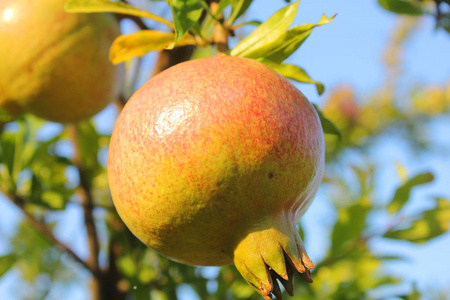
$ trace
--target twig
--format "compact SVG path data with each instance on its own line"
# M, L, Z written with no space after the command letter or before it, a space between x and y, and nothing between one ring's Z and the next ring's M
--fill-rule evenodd
M159 53L158 61L156 61L154 70L152 76L154 76L159 73L170 67L182 62L189 60L193 53L195 46L189 46L191 45L187 46L177 47L171 50L164 50Z
M125 19L129 19L135 22L136 25L142 30L148 30L149 28L142 20L142 19L136 16L122 14L116 13L115 15L116 17L119 21Z
M86 172L82 163L80 146L79 141L79 132L77 126L71 123L68 127L75 150L75 154L73 158L73 165L77 168L79 177L79 192L81 196L81 203L83 210L88 239L88 244L90 255L88 262L90 269L94 270L93 275L98 276L100 272L98 259L99 249L99 241L94 219L93 214L94 204L90 184Z
M21 197L16 195L12 195L8 193L3 192L7 197L13 203L21 210L28 220L33 226L33 228L40 232L47 240L58 247L64 252L66 253L83 266L88 270L94 273L95 270L89 265L66 245L60 241L55 237L53 233L47 226L44 222L38 219L32 214L26 210L26 205L27 201Z

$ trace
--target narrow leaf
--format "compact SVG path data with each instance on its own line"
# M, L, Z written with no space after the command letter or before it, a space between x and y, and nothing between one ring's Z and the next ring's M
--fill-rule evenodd
M393 214L400 210L407 202L410 198L410 194L412 189L417 186L425 184L433 181L434 177L432 173L427 172L423 173L417 175L409 180L404 184L397 189L391 203L387 206L389 214Z
M338 136L339 139L341 139L342 135L340 131L336 126L335 124L325 117L320 109L314 104L313 105L317 112L320 119L323 130L325 134L330 134Z
M237 56L246 57L248 53L250 53L259 48L278 39L280 35L282 35L294 19L297 11L299 2L298 1L279 10L265 22L258 27L248 36L232 49L230 53L233 56Z
M176 43L182 39L199 19L203 10L207 4L202 0L170 0L169 4L172 10L173 20L174 20L176 37L174 43Z
M239 28L240 27L249 25L254 26L258 26L262 24L262 22L257 20L251 20L253 21L249 21L238 24L233 26L233 29Z
M163 50L173 43L175 39L175 33L167 33L151 30L142 30L132 34L119 36L113 43L110 49L110 59L114 64L118 64L134 57L142 56L151 51L156 50ZM195 40L191 35L187 35L185 38L177 43L179 46L191 44L195 44Z
M439 198L435 199L437 204L435 208L424 212L419 219L416 219L409 228L390 231L384 234L384 237L394 239L405 240L416 243L423 243L448 231L450 222L450 201L446 199Z
M285 77L302 83L310 83L316 85L317 91L320 96L324 92L324 88L323 84L310 78L308 74L302 68L295 65L275 63L275 62L265 59L257 59L273 69Z
M295 26L281 34L277 39L258 48L253 49L253 51L247 52L246 57L255 59L262 57L266 58L277 63L281 63L298 49L303 43L311 33L314 28L322 25L327 24L333 20L335 16L328 18L324 14L317 24L306 24Z
M227 22L229 25L233 24L235 20L239 18L248 8L252 2L254 0L231 0L231 2L232 10L229 18Z
M425 11L422 6L420 2L416 1L406 0L378 0L378 3L385 9L392 12L400 14L415 15L421 15L425 13Z
M141 10L121 1L95 0L68 0L65 5L66 12L83 13L111 12L141 17L148 18L158 22L166 25L173 29L175 28L173 23L159 16L146 11Z
M0 277L2 276L13 266L17 259L16 255L12 254L8 254L10 255L1 256L0 259Z

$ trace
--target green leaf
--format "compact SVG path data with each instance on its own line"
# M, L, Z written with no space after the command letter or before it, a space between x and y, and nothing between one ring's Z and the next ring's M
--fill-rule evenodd
M325 134L330 134L338 136L339 139L341 139L342 135L340 131L333 122L332 122L324 116L322 112L317 106L318 105L313 104L313 105L317 112L320 119L323 130Z
M254 51L278 39L285 31L294 19L298 8L299 3L298 1L279 10L265 22L255 29L250 35L245 38L231 50L230 55L235 56L246 57Z
M416 243L423 243L448 231L449 230L450 216L450 202L448 199L436 198L436 208L424 212L413 222L409 228L389 231L384 234L384 237L394 239L405 240Z
M417 186L425 184L433 181L434 177L432 173L427 172L423 173L417 175L409 180L407 182L397 189L393 198L387 208L389 213L393 214L400 210L407 202L410 198L410 194L412 189Z
M231 2L232 10L229 18L226 22L230 25L233 24L235 20L239 18L243 13L245 13L248 8L252 2L254 0L231 0Z
M49 190L51 191L46 191L42 193L41 198L41 200L51 208L57 210L64 209L65 207L66 199L65 199L63 194L56 191L53 191Z
M79 132L78 137L79 147L82 164L83 169L95 172L100 166L99 162L97 158L98 152L100 148L100 139L101 137L98 133L92 120L88 120L90 121L81 122L77 124Z
M68 0L65 5L65 9L67 12L78 13L86 13L109 12L117 13L141 17L148 18L158 22L166 25L173 29L175 28L173 23L161 17L146 11L140 10L128 4L121 1L95 0Z
M13 177L14 164L15 148L15 143L16 137L14 133L4 132L1 137L0 142L0 162L4 164L8 172L9 177Z
M13 120L14 118L15 117L8 112L0 107L0 122L8 122Z
M1 256L0 259L0 277L4 275L15 263L17 259L17 256L14 254L8 254L10 255Z
M367 215L371 208L371 206L367 203L361 199L362 200L349 206L343 207L338 208L338 219L334 226L332 233L331 240L331 251L334 253L338 253L345 248L348 244L357 240L361 237L366 224L366 219Z
M112 44L109 55L112 63L117 64L121 63L134 57L142 56L151 51L158 50L162 50L168 48L175 40L175 33L167 33L151 30L141 30L137 32L129 35L119 36ZM176 44L180 46L191 44L196 44L195 39L190 35L188 35Z
M324 88L323 84L317 81L311 79L304 69L295 65L289 64L283 64L277 63L267 59L258 59L258 61L262 62L276 71L285 77L302 83L310 83L315 85L318 93L320 96L324 92Z
M174 43L175 44L183 38L191 29L193 25L197 23L205 7L207 7L206 3L202 0L169 0L169 4L172 10L173 20L174 20L176 37Z
M422 5L419 1L409 0L378 0L378 3L385 9L392 12L400 14L415 15L421 15L425 13L425 11Z
M327 24L333 20L335 16L328 18L324 15L323 15L320 20L317 24L305 24L296 26L286 31L282 34L275 40L251 51L252 52L247 52L246 57L255 59L263 57L277 63L281 63L291 55L298 49L311 33L315 27Z
M251 20L253 21L249 21L238 24L233 26L234 29L236 29L236 28L248 25L253 26L258 26L262 24L262 22L257 20Z

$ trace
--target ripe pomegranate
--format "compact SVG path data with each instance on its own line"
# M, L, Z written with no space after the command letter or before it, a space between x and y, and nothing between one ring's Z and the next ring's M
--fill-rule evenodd
M140 240L163 255L182 263L194 265L223 265L234 263L244 278L266 299L281 294L276 278L284 285L289 293L293 294L292 279L295 269L307 281L311 281L310 270L315 266L308 257L295 225L309 206L322 179L324 167L324 136L318 116L306 97L283 77L263 64L250 59L220 56L181 63L159 74L149 81L133 95L119 116L112 136L108 161L108 175L114 204L123 221Z
M0 0L0 108L14 115L23 111L28 111L45 119L58 122L73 122L89 118L101 110L117 96L123 76L123 66L114 66L109 62L108 55L109 48L114 39L120 34L119 24L111 14L71 14L64 11L65 0Z

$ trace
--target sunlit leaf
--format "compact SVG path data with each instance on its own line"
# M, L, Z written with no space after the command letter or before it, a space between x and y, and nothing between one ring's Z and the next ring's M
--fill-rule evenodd
M0 277L4 275L5 273L9 271L9 269L13 266L17 259L16 255L14 254L8 254L10 255L1 256L0 259Z
M390 214L393 214L400 210L407 202L410 198L410 194L412 189L417 186L425 184L433 181L434 177L432 173L427 172L425 173L421 173L410 179L404 184L396 190L395 194L391 202L387 207Z
M289 64L283 64L277 63L267 59L258 59L258 61L262 62L276 71L285 77L302 83L310 83L315 85L317 89L318 94L320 95L324 92L324 88L323 84L310 78L308 74L301 68L295 65Z
M257 20L251 20L253 21L249 21L238 24L233 26L234 29L244 26L250 25L251 26L258 26L262 24L262 22Z
M313 105L317 112L320 119L323 130L325 134L330 134L335 135L339 137L339 140L342 136L342 135L340 131L336 126L335 124L325 117L320 109L314 104Z
M410 0L378 0L378 3L384 8L389 11L394 12L399 14L416 15L421 15L425 13L425 9L424 11L422 4L418 1Z
M230 3L231 1L232 10L229 18L227 21L228 24L233 24L235 20L239 18L243 13L245 13L248 8L252 2L254 0L231 0Z
M371 208L371 207L364 198L360 201L349 206L341 207L338 208L338 217L337 221L334 226L332 233L331 240L331 251L335 253L339 252L348 245L348 243L354 242L358 240L361 236L365 227L366 223L366 219L367 215Z
M110 49L110 59L114 64L118 64L135 57L142 56L151 51L165 49L175 41L175 33L168 33L151 30L141 30L137 32L129 35L119 36L113 43ZM190 44L195 44L196 42L192 35L188 34L182 40L177 43L177 46L189 45Z
M50 190L43 193L42 193L41 197L42 201L46 203L49 207L56 210L59 209L64 209L65 207L66 199L64 199L64 195L63 194L56 191L50 191Z
M174 43L175 44L182 39L199 19L206 5L203 0L169 0L169 4L172 10L173 20L174 20L176 37Z
M328 18L324 14L317 24L304 24L295 26L284 32L275 40L266 43L245 53L245 57L257 59L258 58L263 57L276 63L281 63L297 50L307 38L315 27L327 24L333 20L335 16Z
M258 27L254 31L231 50L230 54L233 56L247 57L248 54L263 46L276 40L282 35L294 19L297 11L299 2L298 1L279 10L265 22Z
M66 12L81 13L111 12L141 17L148 18L158 22L166 25L173 29L175 28L174 24L165 19L161 17L146 11L140 10L124 2L120 1L96 0L68 0L65 5Z
M395 164L397 173L399 177L402 182L402 183L406 183L406 182L408 179L408 174L407 170L405 166L399 162L396 162Z
M436 200L436 208L426 211L417 218L416 219L409 228L389 231L383 236L385 237L395 239L405 240L416 243L423 243L448 231L450 222L450 201L446 199L438 198Z

